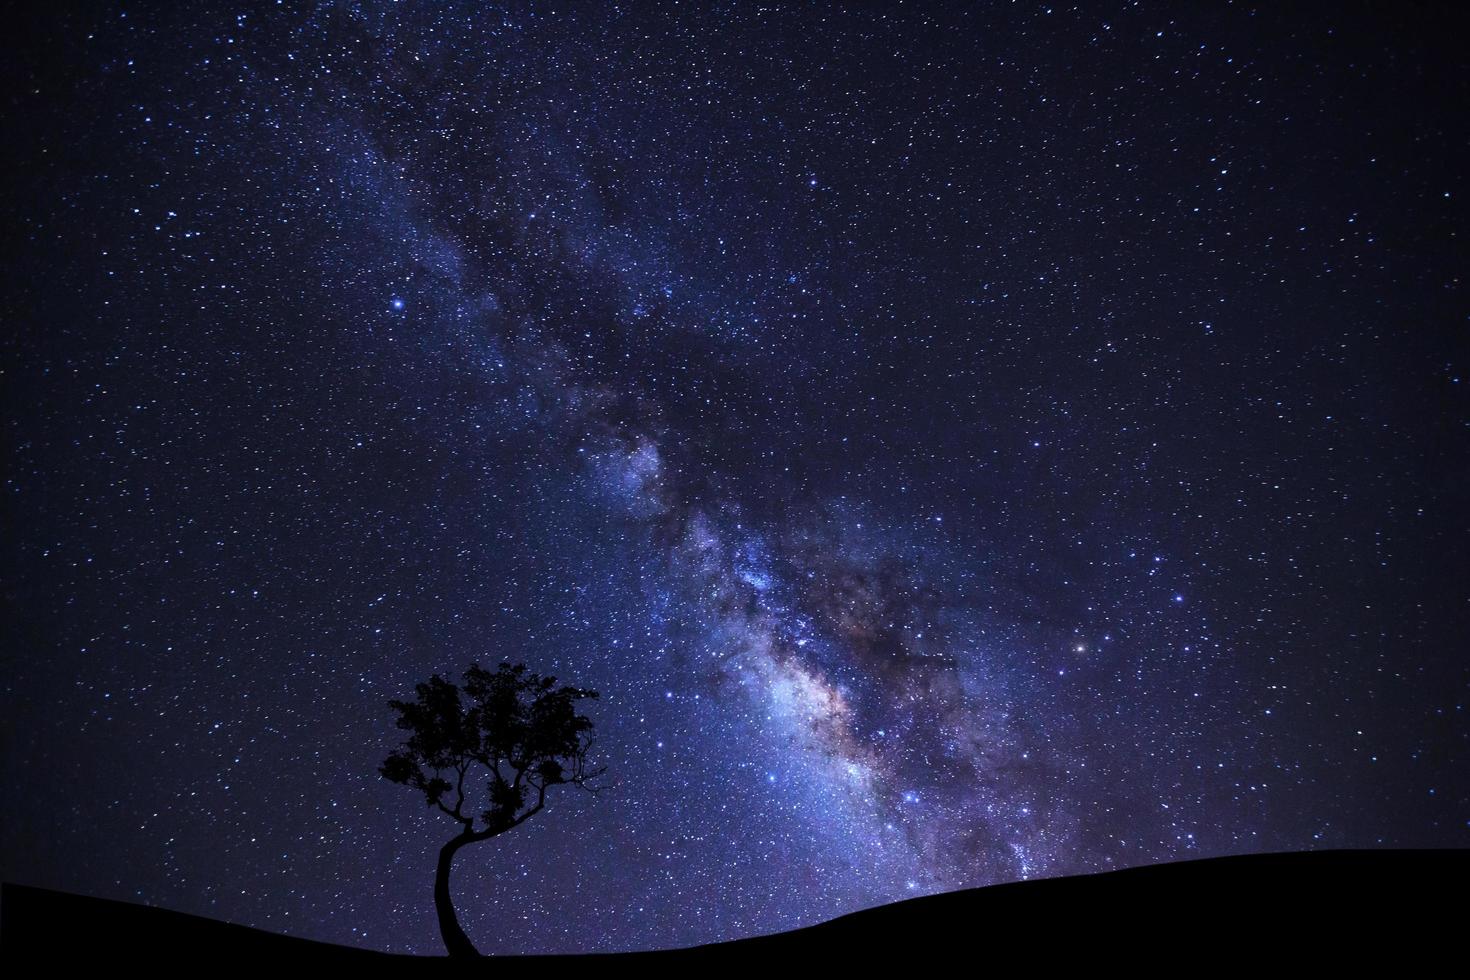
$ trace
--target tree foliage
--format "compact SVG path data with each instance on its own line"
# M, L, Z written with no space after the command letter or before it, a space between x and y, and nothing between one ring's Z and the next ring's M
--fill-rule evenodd
M528 671L525 665L505 662L492 672L474 663L464 671L461 685L437 675L415 686L415 700L388 702L398 714L397 725L410 733L405 742L388 756L379 769L385 779L421 790L430 804L460 823L463 836L480 839L507 831L543 808L549 787L565 783L592 790L591 781L603 771L589 769L587 759L592 742L592 722L577 712L578 701L599 696L596 691L556 684L556 679ZM476 793L478 779L483 780L484 794Z

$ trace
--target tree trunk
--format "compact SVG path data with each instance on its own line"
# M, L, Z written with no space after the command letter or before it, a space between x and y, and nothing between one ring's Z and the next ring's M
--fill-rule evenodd
M444 845L439 854L434 887L434 900L441 934L450 957L477 957L478 952L458 923L451 897L449 880L452 861L455 853L472 839L468 834L461 834Z

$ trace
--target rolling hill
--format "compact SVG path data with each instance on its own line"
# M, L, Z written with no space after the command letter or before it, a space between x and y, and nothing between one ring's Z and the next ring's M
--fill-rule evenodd
M1021 962L1049 969L1067 966L1282 967L1364 966L1379 960L1402 970L1416 963L1459 962L1468 918L1463 886L1470 863L1470 850L1366 850L1247 855L1148 866L1096 874L998 885L919 898L866 910L790 932L684 949L636 953L492 958L561 971L584 972L619 966L658 970L756 964L897 965L924 969L983 968ZM151 907L8 884L0 897L0 964L38 969L59 965L173 965L196 968L268 963L400 971L450 966L445 959L393 955L306 940Z

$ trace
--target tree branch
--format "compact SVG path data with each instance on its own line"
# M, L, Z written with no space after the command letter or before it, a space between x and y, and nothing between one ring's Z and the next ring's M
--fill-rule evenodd
M501 827L490 826L481 831L470 831L465 835L475 842L486 840L504 833L520 825L544 807L544 792L535 805L508 823Z
M459 819L463 820L462 812L462 808L464 801L464 778L469 765L467 761L457 767L458 776L456 785L457 797L456 803L454 809L454 815Z

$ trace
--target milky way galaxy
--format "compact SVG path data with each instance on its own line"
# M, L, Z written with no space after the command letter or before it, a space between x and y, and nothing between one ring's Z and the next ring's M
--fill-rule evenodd
M6 313L6 640L3 841L6 879L163 906L297 935L394 951L439 952L428 884L448 823L376 771L397 737L387 703L432 674L508 659L602 693L592 708L604 791L555 793L543 815L458 859L454 888L464 926L483 952L618 950L691 944L786 929L920 893L1223 854L1332 847L1470 846L1466 705L1467 445L1463 67L1444 14L1132 4L821 7L327 3L34 11L12 40L7 225L16 231Z

